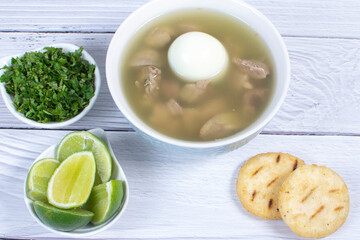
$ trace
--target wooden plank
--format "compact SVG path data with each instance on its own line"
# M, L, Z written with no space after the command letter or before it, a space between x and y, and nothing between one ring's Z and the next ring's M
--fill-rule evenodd
M260 239L300 239L280 220L265 220L252 216L241 206L235 191L235 184L238 172L242 164L250 157L260 152L278 151L290 153L302 159L308 164L324 165L336 171L345 181L349 189L350 197L350 211L349 216L343 227L326 239L360 239L360 206L358 200L360 196L360 185L358 157L360 153L360 137L324 136L285 136L261 135L242 148L218 157L179 155L150 144L135 133L107 132L109 139L129 181L130 189L130 201L127 209L121 219L107 230L91 238L98 239L127 239L132 238L163 239ZM48 232L36 223L28 213L23 201L23 186L27 173L34 159L49 146L57 143L68 131L16 130L0 130L1 143L0 148L0 238L20 238L45 239L60 238L61 236Z
M337 134L356 135L360 134L360 126L359 122L360 114L360 82L358 78L360 74L359 62L360 62L359 40L345 39L299 38L284 38L290 54L292 71L291 82L287 97L281 109L265 129L266 133ZM88 52L93 55L100 68L102 79L101 93L93 109L82 120L65 129L87 129L98 127L110 130L126 130L131 128L127 121L118 110L111 97L106 83L105 70L105 58L108 45L113 34L82 34L8 33L0 33L0 42L2 46L1 57L37 48L44 45L63 42L73 43L77 45L83 45ZM13 117L0 99L0 128L28 128L29 127Z
M56 2L48 0L35 0L31 1L23 0L12 1L4 0L0 0L1 11L0 18L0 31L16 31L47 32L51 31L60 32L114 32L124 19L132 12L149 0L125 0L119 1L105 0L100 2L95 0L86 0L71 1L61 0ZM252 5L259 10L270 19L279 30L282 35L295 36L335 37L344 38L360 38L360 29L358 26L360 22L360 3L356 0L329 1L325 0L309 1L265 0L246 0L246 2Z

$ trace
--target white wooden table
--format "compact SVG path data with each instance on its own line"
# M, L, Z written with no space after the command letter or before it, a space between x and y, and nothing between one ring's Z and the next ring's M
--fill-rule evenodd
M240 166L251 156L261 152L276 151L288 152L299 157L307 163L324 164L339 173L348 185L350 196L350 213L343 227L326 239L360 239L360 31L360 0L329 1L325 0L246 0L266 15L274 24L283 36L289 51L292 69L290 89L282 108L259 136L242 148L222 156L207 158L177 156L150 145L134 132L115 105L107 88L104 67L107 48L115 30L128 15L147 1L143 0L86 0L81 1L23 0L0 0L0 57L18 53L50 44L67 42L83 46L93 56L99 65L103 81L100 95L93 109L80 121L64 129L52 130L35 129L15 119L7 109L2 99L0 99L0 238L35 239L59 239L63 237L46 231L34 221L26 209L23 198L23 184L27 173L34 159L49 146L57 142L67 133L74 130L86 130L97 127L105 129L129 181L131 192L129 205L122 218L107 230L91 237L95 239L300 239L280 220L263 220L251 215L241 206L235 191L235 183Z

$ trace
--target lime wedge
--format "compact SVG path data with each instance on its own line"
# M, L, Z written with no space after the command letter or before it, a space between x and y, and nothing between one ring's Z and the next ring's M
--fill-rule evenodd
M82 152L75 153L62 162L51 177L48 185L47 196L49 203L59 208L68 209L83 206L89 197L95 180L96 165L93 153L89 151L84 151Z
M34 200L47 201L46 193L48 185L49 180L53 173L60 163L56 159L50 158L46 158L38 161L34 163L29 172L27 177L26 190L27 195L30 199Z
M97 172L102 183L107 182L110 178L111 175L112 161L110 153L106 145L97 137L89 132L85 131L76 131L78 132L73 132L65 136L60 143L57 150L57 159L61 162L67 158L74 153L86 150L93 152L96 162Z
M77 209L65 210L56 208L46 203L39 201L34 201L34 208L37 215L44 224L53 228L57 230L64 231L71 231L84 226L90 222L94 215L95 214L91 212L83 209Z
M85 207L87 209L95 214L92 220L92 224L97 225L101 224L113 216L121 206L124 196L124 182L120 180L110 180L112 181L95 186L91 194L88 202Z

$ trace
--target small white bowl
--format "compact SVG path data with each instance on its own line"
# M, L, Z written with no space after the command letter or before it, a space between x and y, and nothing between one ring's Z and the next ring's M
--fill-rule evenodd
M79 120L88 113L93 106L98 96L100 91L101 81L100 72L97 65L95 61L90 54L83 50L82 53L82 59L87 60L91 64L95 65L95 79L94 83L95 89L94 96L89 100L89 105L85 108L78 114L72 118L61 122L40 123L36 121L26 118L24 114L18 112L14 106L13 101L13 97L9 95L6 91L5 87L5 83L0 83L0 90L4 101L7 107L12 114L18 119L25 123L35 127L42 128L47 128L49 129L63 127L74 123ZM46 46L33 50L27 52L41 51L45 47L51 47L62 48L64 52L73 52L79 48L79 46L67 43L60 43ZM26 53L21 53L23 54L19 54L5 57L0 59L0 68L6 65L11 66L11 58L21 57ZM4 70L0 70L0 76L6 71Z
M112 217L102 224L95 226L89 224L81 228L68 232L60 231L52 228L44 224L38 217L33 207L33 201L27 197L26 190L26 178L24 184L24 200L28 210L31 215L41 226L50 231L56 233L66 236L71 237L83 237L88 236L104 231L112 225L119 219L126 208L129 200L129 188L127 179L119 163L105 134L104 130L98 128L88 131L95 135L99 138L107 145L111 155L112 159L112 171L111 180L121 180L125 182L125 192L124 199L122 205L116 213ZM40 160L44 158L56 158L56 152L58 144L51 146L38 156L35 160L33 164Z
M177 150L181 153L187 152L192 153L209 154L213 153L216 154L230 151L244 145L260 133L267 123L269 122L279 109L285 98L290 80L290 63L286 47L279 33L270 21L256 9L242 1L228 0L183 0L179 1L171 0L152 0L131 14L119 27L113 37L107 52L106 63L106 74L108 86L111 94L117 106L129 121L140 134L162 148L169 148ZM184 9L201 9L215 11L232 16L239 21L251 27L264 41L268 47L273 58L276 75L274 92L270 102L261 116L255 122L245 129L235 135L222 139L204 142L195 142L176 139L165 135L153 129L139 118L132 109L125 96L121 78L122 74L120 67L122 59L129 43L137 32L148 22L160 16Z

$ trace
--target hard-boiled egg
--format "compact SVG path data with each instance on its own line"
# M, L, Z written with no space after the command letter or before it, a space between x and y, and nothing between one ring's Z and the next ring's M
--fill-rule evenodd
M180 77L186 81L193 82L201 80L210 80L218 78L225 72L228 64L228 56L226 50L220 41L208 34L201 32L188 32L178 37L171 45L168 52L168 59L171 69Z

